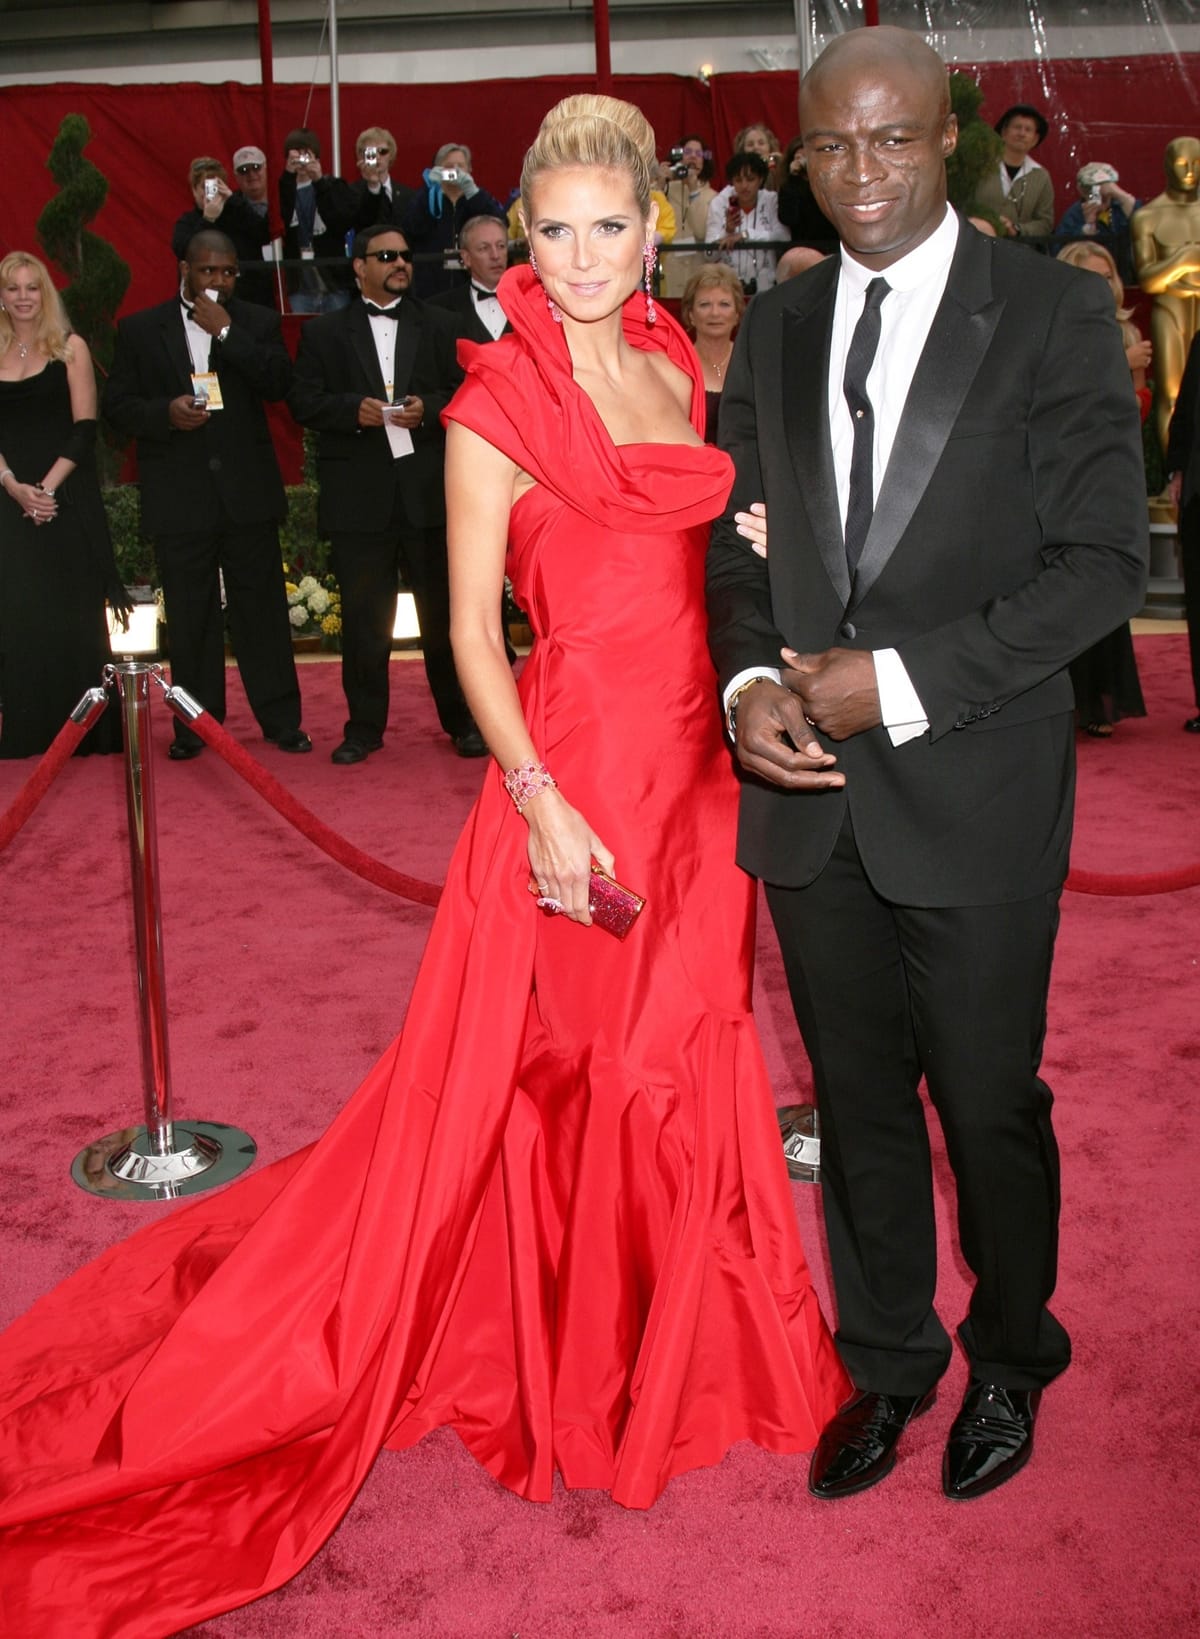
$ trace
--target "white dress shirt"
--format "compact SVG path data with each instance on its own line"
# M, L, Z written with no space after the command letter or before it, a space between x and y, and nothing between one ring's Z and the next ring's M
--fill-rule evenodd
M181 311L185 337L194 375L203 375L209 372L210 349L212 338L210 334L191 318L192 305L181 298Z
M382 311L368 314L369 323L379 362L387 403L395 403L394 367L397 326L402 298L382 306ZM389 418L385 418L385 431L393 458L398 459L413 452L411 432L407 429L394 425Z
M949 205L943 221L927 240L883 271L890 289L880 308L881 338L866 383L874 415L873 500L877 500L915 371L945 289L959 233L959 219ZM833 316L827 394L827 403L840 520L845 527L853 446L853 423L843 388L846 360L853 333L864 307L867 286L877 274L848 255L843 245ZM882 721L895 747L924 733L930 727L925 711L896 649L873 650ZM734 677L725 690L725 704L753 676L781 677L778 668L749 668Z
M470 284L471 298L479 318L494 340L499 339L503 333L507 322L507 318L498 295L495 291L489 291L483 286L472 280Z

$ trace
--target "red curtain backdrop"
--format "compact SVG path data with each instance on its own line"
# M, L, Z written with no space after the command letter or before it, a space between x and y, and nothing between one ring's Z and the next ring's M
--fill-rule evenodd
M186 183L187 164L196 154L213 153L229 165L234 148L246 142L265 144L261 90L253 85L158 84L13 86L0 92L8 159L0 169L0 249L36 248L35 219L55 188L44 162L63 115L84 113L94 132L88 155L110 180L109 200L94 225L131 264L133 275L125 312L162 300L175 282L169 239L175 219L191 205ZM985 112L993 118L1015 100L1046 108L1053 132L1037 153L1056 181L1060 211L1074 198L1073 172L1085 159L1104 158L1117 165L1126 184L1142 198L1161 191L1163 148L1174 135L1200 133L1200 101L1193 78L1198 59L1162 57L984 65L975 72L985 92ZM564 95L590 87L586 77L560 77L412 86L350 84L342 88L343 172L353 175L353 138L368 123L390 128L399 140L398 177L415 184L439 143L452 139L472 145L479 182L503 200L517 183L521 158L547 108ZM712 139L719 164L727 158L737 129L762 119L786 142L796 129L796 74L779 72L717 76L707 88L692 76L619 76L616 93L639 104L656 128L662 152L687 131ZM277 86L279 132L303 119L307 86ZM309 122L326 139L329 131L329 91L316 89ZM326 147L326 170L338 169ZM277 174L279 156L268 155Z

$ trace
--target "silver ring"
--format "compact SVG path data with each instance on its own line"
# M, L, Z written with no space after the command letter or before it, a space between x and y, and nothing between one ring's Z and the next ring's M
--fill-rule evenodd
M537 906L555 915L563 913L565 908L557 898L542 895L536 901Z

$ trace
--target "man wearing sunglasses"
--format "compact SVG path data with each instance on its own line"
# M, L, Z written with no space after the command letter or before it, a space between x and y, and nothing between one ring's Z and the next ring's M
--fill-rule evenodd
M343 684L349 709L342 742L331 754L335 764L356 764L381 747L388 718L390 645L400 576L413 593L421 629L426 671L441 723L461 756L481 756L487 752L462 695L451 653L443 480L444 438L439 415L463 378L455 357L456 327L451 317L411 297L412 255L402 233L383 222L357 233L352 265L360 296L347 309L310 320L302 329L289 405L298 423L318 433L319 528L330 538L342 596Z
M238 287L239 298L274 307L273 281L263 263L264 248L269 245L269 228L266 210L257 211L245 186L238 165L239 157L261 153L257 148L240 148L234 156L234 173L238 191L230 188L224 165L215 158L201 156L190 162L188 182L195 204L177 220L172 235L172 249L177 262L185 258L188 246L196 234L210 228L225 234L233 243L241 270Z

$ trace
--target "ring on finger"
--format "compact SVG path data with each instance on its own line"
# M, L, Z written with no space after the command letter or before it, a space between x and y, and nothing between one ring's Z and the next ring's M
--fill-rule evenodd
M548 895L540 895L536 901L537 906L552 915L562 914L565 908L561 901Z

